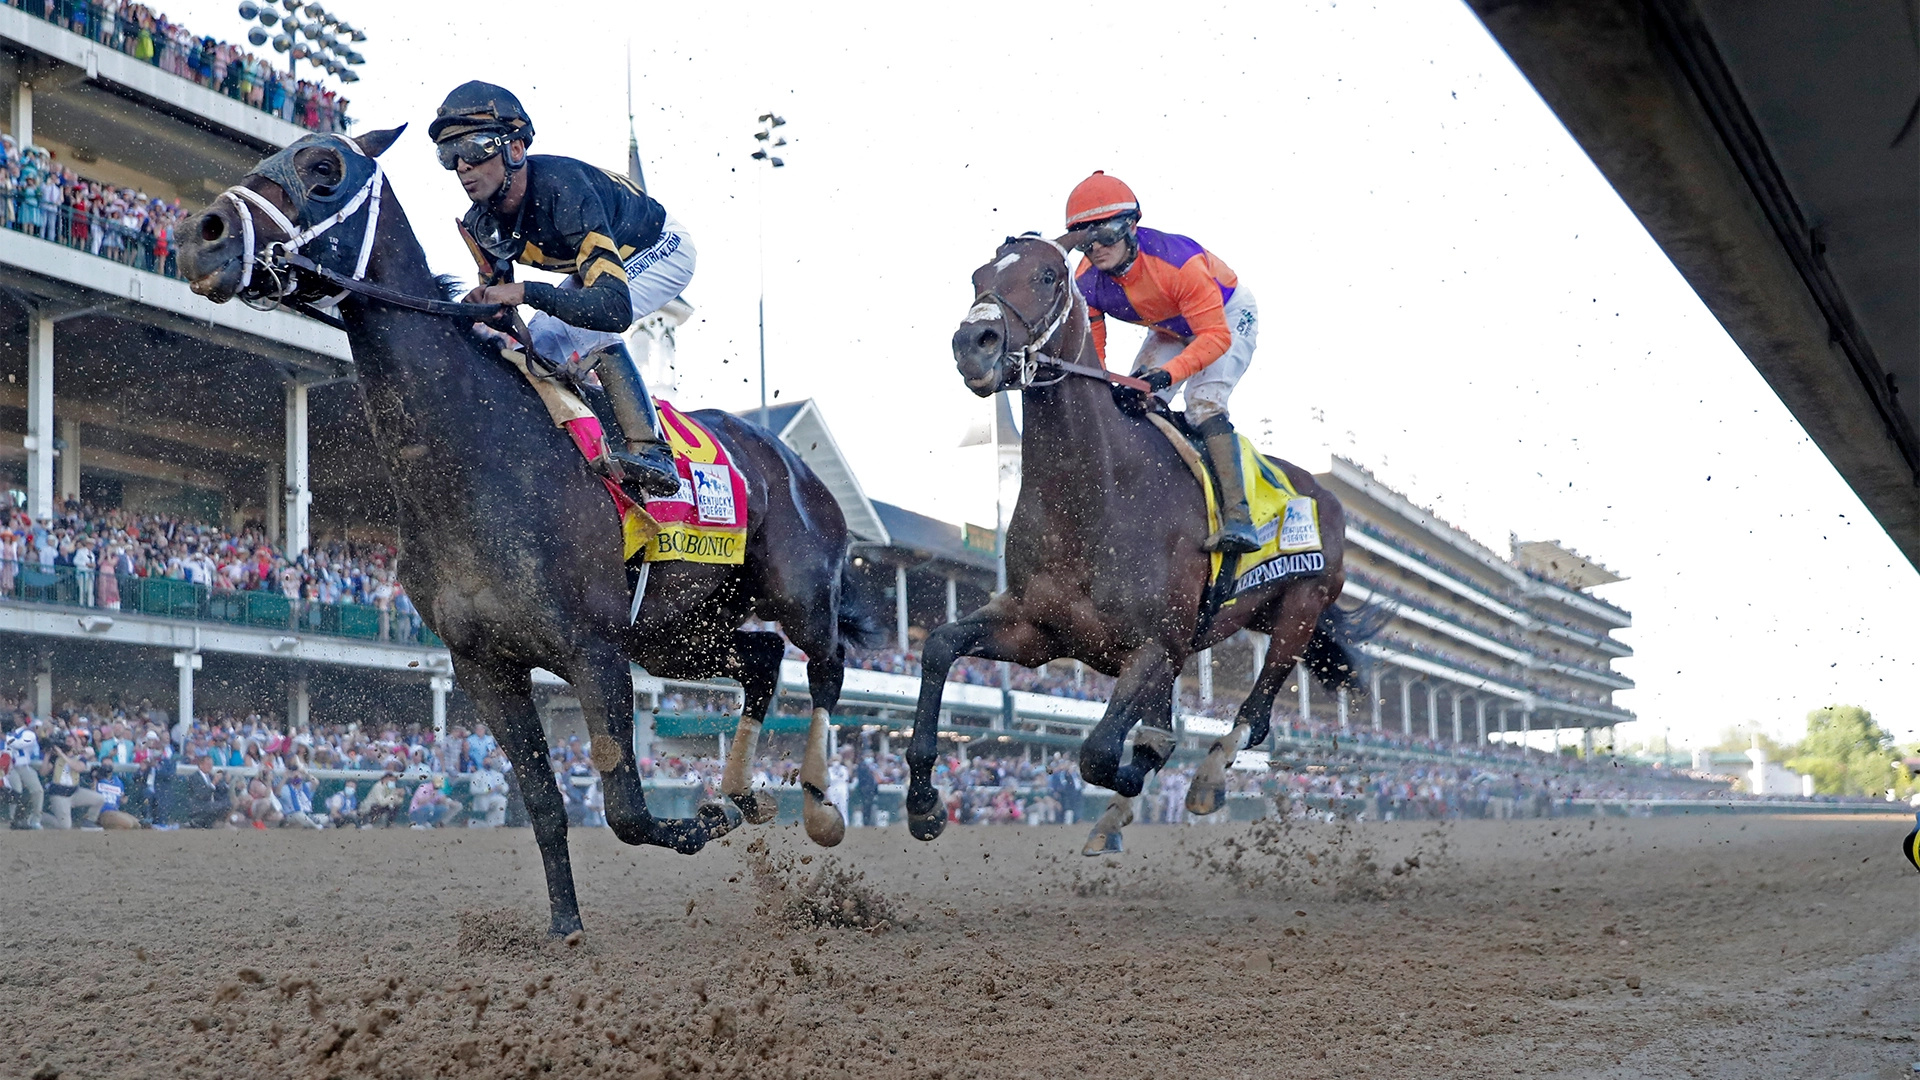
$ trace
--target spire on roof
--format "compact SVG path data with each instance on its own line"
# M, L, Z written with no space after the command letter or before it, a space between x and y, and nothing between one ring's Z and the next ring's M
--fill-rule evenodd
M631 83L631 45L629 40L627 56L627 99L629 118L629 151L627 167L628 178L644 193L646 188L634 124L633 99Z

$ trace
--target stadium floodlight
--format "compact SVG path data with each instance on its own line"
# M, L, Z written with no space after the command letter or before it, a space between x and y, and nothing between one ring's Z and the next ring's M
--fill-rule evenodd
M265 46L270 39L267 30L258 26L249 29L247 37L248 41L256 47Z
M275 25L279 22L280 16L271 7L267 7L260 10L257 17L262 26L271 27Z
M254 0L243 0L238 7L238 12L243 20L251 21L255 19L261 10Z
M271 43L274 50L281 53L287 53L293 44L290 36L283 32L273 38Z
M343 82L351 83L360 81L360 76L355 72L351 70L346 70L341 73L340 77Z
M350 35L353 42L358 43L363 42L367 40L367 34L362 30L356 28L352 30Z
M300 33L310 41L314 41L319 38L321 31L319 25L313 22L307 22L300 25Z
M766 218L765 171L756 169L760 208L759 247L759 275L760 281L759 314L759 355L760 401L758 421L763 428L769 426L768 395L766 370L765 315L765 224ZM771 110L758 116L759 129L753 133L757 144L750 156L755 162L766 162L771 169L784 168L784 159L771 155L770 148L786 144L784 139L774 141L775 130L786 125L786 121Z
M325 15L325 10L318 2L313 3L309 3L304 7L303 12L308 18L317 20L321 18Z

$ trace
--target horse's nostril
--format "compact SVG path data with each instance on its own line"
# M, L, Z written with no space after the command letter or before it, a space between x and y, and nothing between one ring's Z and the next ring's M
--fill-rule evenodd
M223 220L218 214L207 214L202 219L199 231L200 237L203 242L211 243L219 241L226 235L226 228Z
M982 329L976 339L976 347L982 350L989 350L998 348L999 338L997 332L991 329Z

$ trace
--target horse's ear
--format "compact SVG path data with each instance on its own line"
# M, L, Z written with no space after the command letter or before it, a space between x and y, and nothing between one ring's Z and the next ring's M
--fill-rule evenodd
M1075 251L1085 243L1084 230L1075 230L1064 234L1055 241L1059 246L1069 251Z
M407 127L404 123L398 127L370 132L353 140L368 156L377 158L394 143Z

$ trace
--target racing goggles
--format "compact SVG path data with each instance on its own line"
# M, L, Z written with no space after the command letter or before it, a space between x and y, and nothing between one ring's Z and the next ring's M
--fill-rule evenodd
M437 144L436 149L440 163L446 169L453 172L462 160L471 166L476 166L500 154L513 137L508 134L496 132L478 132L464 135Z
M1129 235L1130 218L1122 215L1086 225L1083 230L1082 250L1095 245L1111 247L1125 242Z

